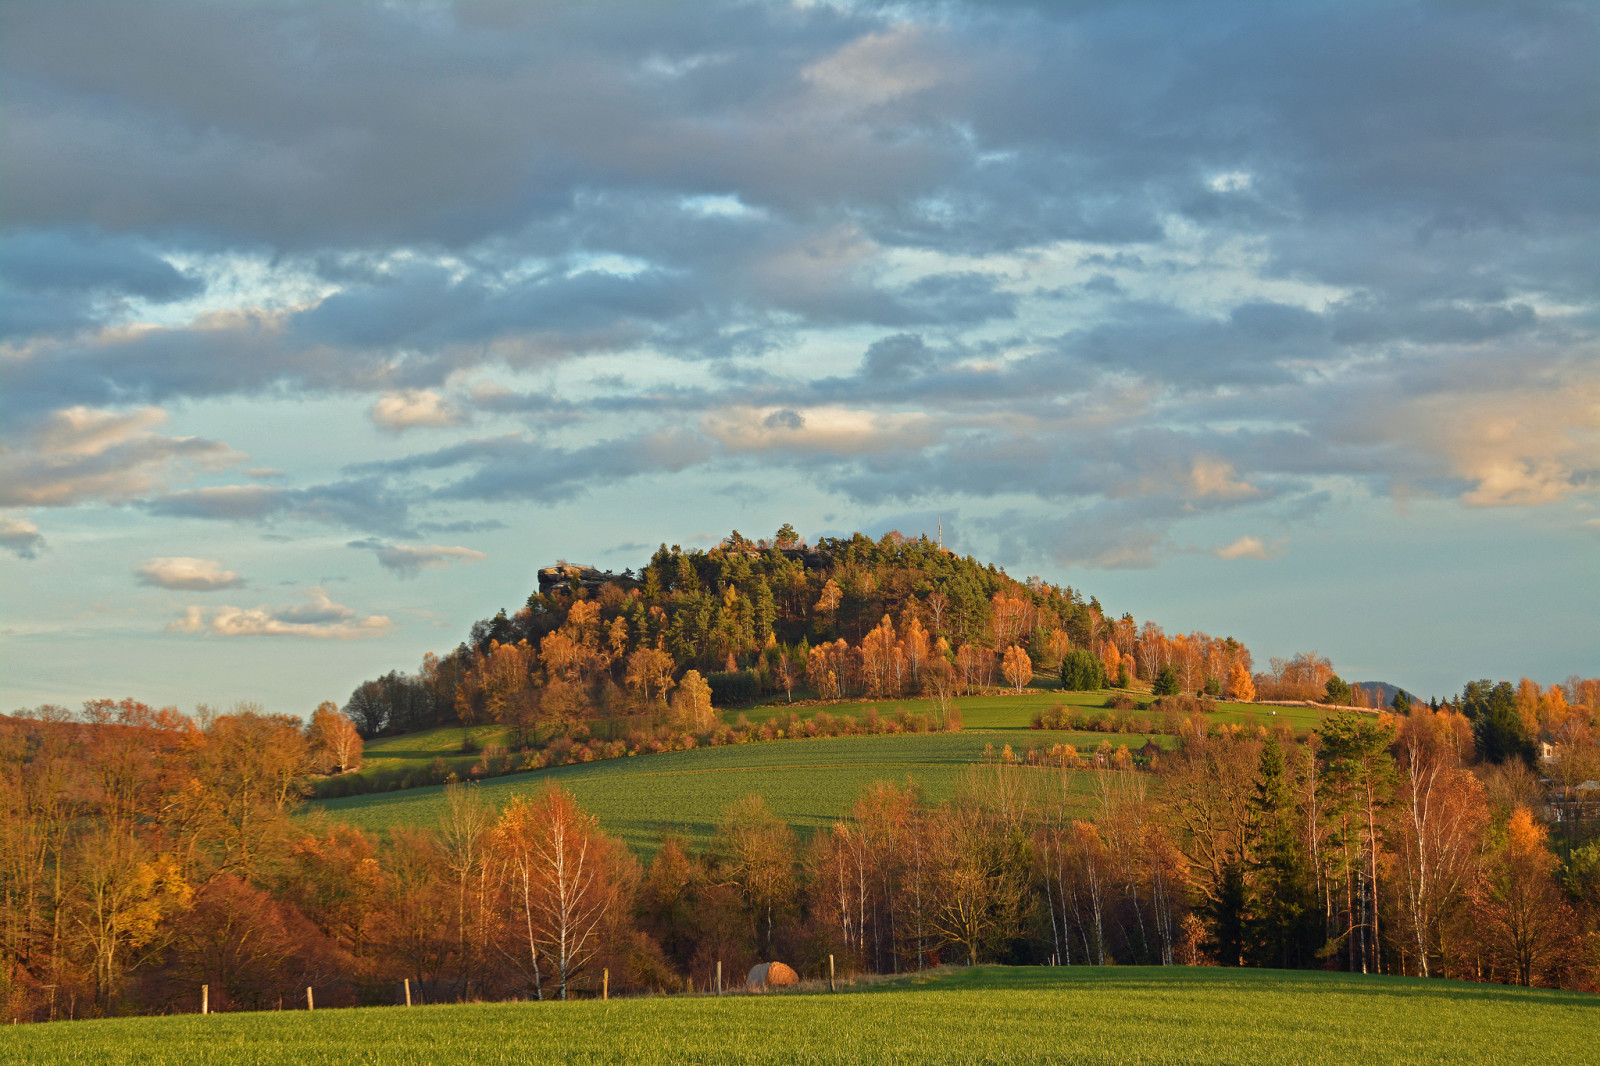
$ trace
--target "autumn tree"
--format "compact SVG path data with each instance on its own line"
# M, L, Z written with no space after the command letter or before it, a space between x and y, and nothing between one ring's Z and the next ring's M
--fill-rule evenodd
M1410 941L1420 976L1431 976L1449 955L1450 918L1459 912L1475 882L1482 838L1489 820L1482 784L1460 764L1463 753L1472 750L1466 721L1451 711L1435 712L1420 703L1400 723L1395 745L1401 782L1396 804L1395 874L1401 897L1400 921Z
M1535 822L1527 807L1516 807L1474 891L1475 926L1479 939L1491 956L1507 968L1515 983L1528 987L1559 963L1573 931L1573 917L1552 877L1558 861L1546 846L1547 831Z
M1235 662L1229 669L1226 691L1229 698L1239 702L1251 702L1255 699L1256 693L1254 682L1248 669L1243 663Z
M1002 669L1004 675L1012 685L1015 692L1019 694L1024 686L1033 680L1033 667L1030 658L1025 650L1019 646L1013 645L1005 650Z
M313 711L307 731L313 765L324 773L336 771L342 773L360 764L363 742L353 722L332 701L325 701Z
M738 890L748 909L752 931L763 952L770 955L778 922L796 897L794 873L796 841L792 829L774 815L760 794L752 794L729 806L718 825L712 846L718 876Z
M686 671L673 694L672 703L673 717L680 727L691 732L703 732L712 728L716 721L715 713L712 707L710 685L695 669Z
M517 948L512 952L530 981L536 998L544 998L543 969L551 968L558 998L565 1000L601 948L612 924L625 912L633 883L629 859L617 843L600 831L596 819L580 810L570 794L551 782L538 796L515 799L503 812L494 831L493 845L508 869Z
M646 703L653 704L664 698L673 685L674 661L663 647L639 647L628 657L626 671L626 684Z

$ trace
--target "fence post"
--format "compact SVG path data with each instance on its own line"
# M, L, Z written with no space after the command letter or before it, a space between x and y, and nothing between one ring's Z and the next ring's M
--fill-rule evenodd
M308 1011L314 1010L314 1004L313 991L311 986L307 986L306 991L306 998Z
M209 984L202 985L201 1008L202 1015L207 1015L209 1012Z
M719 959L716 964L716 995L722 995L722 964Z
M835 969L834 954L829 954L829 988L830 992L836 992L835 979Z
M605 968L603 971L602 996L603 1001L608 999L609 973L609 969Z
M404 992L405 1004L408 1008L412 1006L412 999L409 978L404 978Z

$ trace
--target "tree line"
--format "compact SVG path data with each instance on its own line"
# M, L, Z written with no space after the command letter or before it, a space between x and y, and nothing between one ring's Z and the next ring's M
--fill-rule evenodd
M1536 773L1522 755L1479 747L1484 708L1412 706L1406 715L1339 712L1308 734L1186 718L1175 747L1139 770L1127 756L1084 758L1067 744L1004 752L971 767L950 799L931 803L913 782L871 784L839 822L802 840L755 795L730 806L703 849L668 835L644 865L561 790L548 786L494 811L470 785L450 785L440 823L375 836L316 814L293 818L313 776L339 755L331 737L250 705L188 716L131 702L94 701L80 716L49 708L0 720L0 951L0 1004L17 1020L193 1010L203 983L215 1009L274 1009L315 985L321 1005L394 1002L403 979L423 1001L592 995L602 969L618 992L705 990L719 961L730 972L775 957L816 976L832 954L845 972L901 972L943 963L1234 965L1319 968L1595 989L1600 973L1600 796L1600 727L1589 683L1556 697L1540 689L1533 712L1558 739Z

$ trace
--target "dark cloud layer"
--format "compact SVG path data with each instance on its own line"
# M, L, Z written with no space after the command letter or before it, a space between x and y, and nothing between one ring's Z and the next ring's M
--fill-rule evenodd
M1015 550L1104 565L1144 565L1171 548L1174 524L1223 509L1284 517L1317 508L1328 476L1461 497L1469 505L1547 504L1599 484L1600 274L1600 19L1585 5L958 5L936 9L760 5L67 5L0 10L0 169L8 201L0 238L0 379L7 467L49 487L56 468L81 472L59 501L136 500L158 517L315 522L371 533L400 566L395 540L469 521L452 507L572 499L601 484L695 469L794 471L863 506L918 506L939 496L1034 499L1055 517L996 520ZM67 411L102 421L134 405L332 393L360 396L381 426L443 432L484 419L521 419L527 432L480 435L363 466L321 486L203 485L174 492L152 470L226 451L201 438L139 437L149 457L104 450L46 454L28 433ZM583 389L516 392L493 378L580 364L611 360ZM278 278L234 294L224 263ZM207 307L200 319L162 318L183 300ZM615 369L619 360L654 369L648 386ZM36 544L20 525L5 543L25 554Z

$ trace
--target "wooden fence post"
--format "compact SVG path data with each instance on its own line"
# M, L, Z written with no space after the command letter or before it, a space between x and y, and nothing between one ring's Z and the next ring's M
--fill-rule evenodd
M404 992L405 1004L408 1008L412 1006L412 999L409 978L404 978Z
M207 1015L209 1012L209 984L202 985L201 1008L202 1015Z
M603 971L602 996L603 1001L608 999L609 973L609 969L605 968Z
M830 992L836 992L835 977L835 969L834 954L829 954L829 986Z
M722 995L722 964L719 959L716 964L716 994Z
M307 1011L314 1010L314 1004L313 991L311 986L307 986L306 993Z

